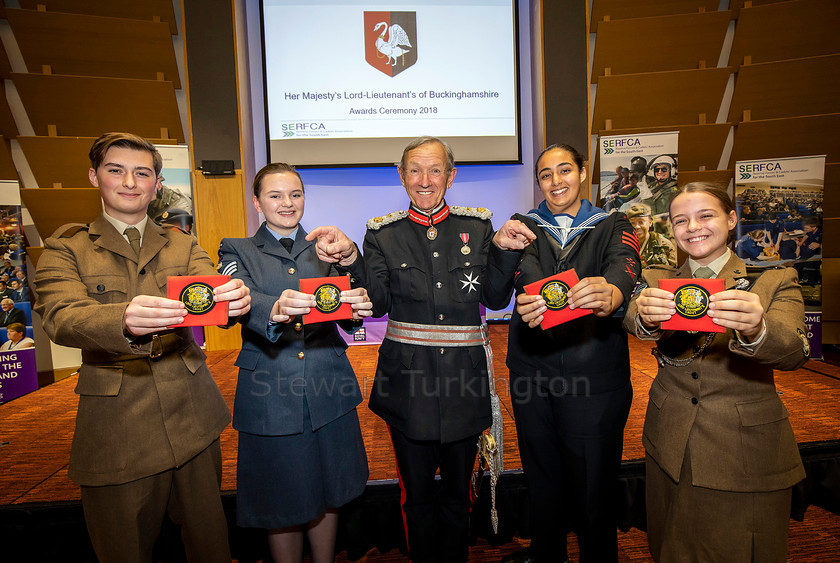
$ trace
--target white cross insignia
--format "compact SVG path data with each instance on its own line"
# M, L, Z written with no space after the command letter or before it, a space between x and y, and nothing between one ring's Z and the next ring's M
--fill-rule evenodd
M477 274L474 279L471 273L465 275L465 280L461 280L462 285L462 289L468 289L468 293L472 291L478 291L475 287L476 285L480 285Z

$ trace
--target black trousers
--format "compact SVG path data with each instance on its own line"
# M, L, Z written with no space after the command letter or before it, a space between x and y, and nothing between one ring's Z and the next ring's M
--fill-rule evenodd
M392 426L390 430L395 453L402 496L402 508L410 559L414 563L445 561L450 562L467 562L468 552L470 511L470 476L474 465L477 448L477 435L456 442L422 441L410 439ZM440 469L440 486L435 481L435 474Z
M623 433L632 400L632 388L629 381L625 387L607 393L590 395L554 395L544 388L534 384L532 378L511 374L511 390L521 458L528 486L531 506L532 554L539 561L562 561L566 559L566 533L573 530L578 536L581 562L617 561L617 527L614 507L623 443Z

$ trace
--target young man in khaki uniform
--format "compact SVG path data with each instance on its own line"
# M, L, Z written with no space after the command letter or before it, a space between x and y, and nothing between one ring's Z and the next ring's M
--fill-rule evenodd
M101 191L104 213L89 225L65 225L47 240L35 275L36 311L41 315L44 329L55 343L82 349L82 362L76 391L80 397L68 475L79 484L88 531L100 562L148 562L165 513L181 527L187 556L192 561L230 561L226 523L219 494L221 475L220 434L230 420L230 413L188 328L168 328L183 322L185 311L182 302L165 298L167 276L215 274L211 260L194 238L177 230L160 228L146 217L147 206L155 194L163 161L153 145L144 139L127 133L108 133L96 140L90 152L89 181ZM228 301L231 318L250 311L250 293L241 280L232 280L214 290L215 301Z

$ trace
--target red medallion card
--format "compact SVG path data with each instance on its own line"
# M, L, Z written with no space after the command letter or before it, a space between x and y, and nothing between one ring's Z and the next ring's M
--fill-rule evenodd
M300 279L300 292L315 295L316 306L307 314L302 316L304 324L309 324L326 321L333 321L352 318L352 306L348 303L341 303L340 298L340 291L351 290L349 276L335 276L331 277Z
M725 287L724 280L712 278L710 279L699 278L695 279L659 279L659 288L674 293L677 313L667 321L661 323L661 330L671 330L707 332L724 333L726 329L714 323L707 313L711 295L723 291Z
M544 329L548 329L557 325L592 313L591 309L569 309L568 304L568 299L567 295L570 289L580 281L574 269L571 269L524 286L526 293L533 295L541 295L545 301L547 310L543 314L543 320L540 326Z
M167 298L184 302L187 312L184 322L174 326L178 327L193 326L215 326L227 324L228 318L229 302L215 302L213 298L213 289L229 281L231 276L223 275L208 275L204 276L170 276L167 280Z

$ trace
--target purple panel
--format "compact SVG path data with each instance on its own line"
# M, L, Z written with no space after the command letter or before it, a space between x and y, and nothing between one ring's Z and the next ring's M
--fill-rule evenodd
M6 402L38 389L38 382L34 347L16 351L0 352L0 403Z

